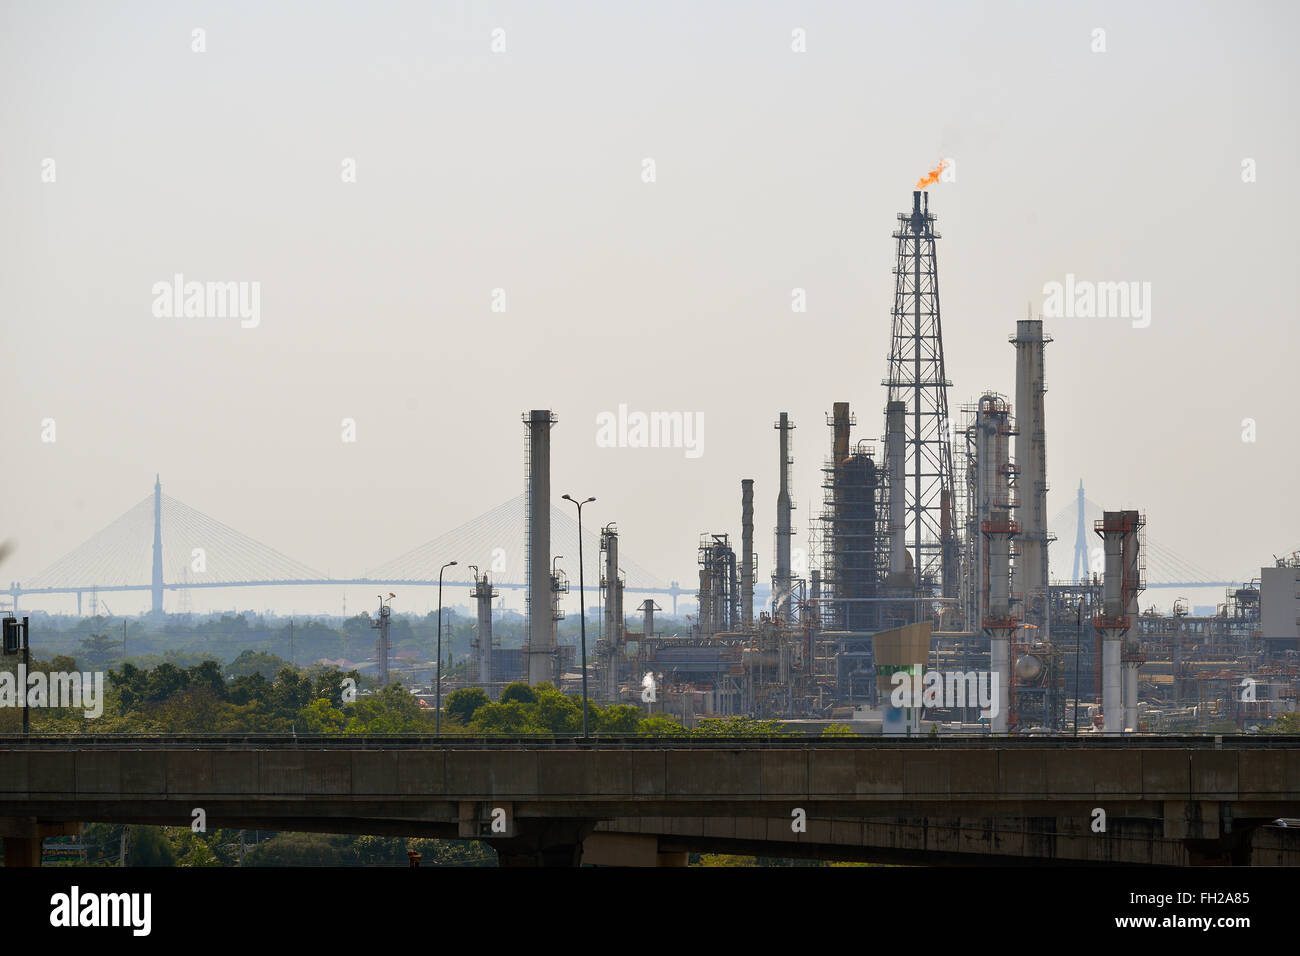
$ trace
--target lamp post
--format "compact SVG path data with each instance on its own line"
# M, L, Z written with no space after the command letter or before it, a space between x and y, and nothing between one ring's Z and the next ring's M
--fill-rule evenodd
M440 738L441 696L441 668L442 664L441 651L442 609L442 592L443 574L446 568L458 564L453 560L440 567L439 584L437 634L436 692L435 703L435 736Z
M582 708L582 726L584 739L589 739L588 720L588 690L587 657L585 630L585 596L583 566L582 527L582 505L596 501L593 496L579 502L566 493L562 498L576 504L578 517L580 598L580 626L581 642L583 703ZM617 587L617 582L611 582L612 586Z

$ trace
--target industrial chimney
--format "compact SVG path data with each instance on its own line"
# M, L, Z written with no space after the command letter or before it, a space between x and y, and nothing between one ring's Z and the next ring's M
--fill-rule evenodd
M525 652L529 685L557 681L555 623L552 612L552 595L550 547L550 430L557 418L550 410L533 410L521 416L528 430L526 450L527 492L526 496L527 550L527 641Z
M477 665L477 679L480 684L487 684L493 681L492 662L493 637L492 632L492 599L500 594L493 587L486 572L479 574L476 567L471 567L474 584L472 595L476 600L477 612L477 632L473 643Z
M742 624L745 629L752 627L755 580L755 559L753 543L753 493L754 479L743 479L741 483L742 487L742 571L741 580Z
M1103 538L1104 557L1103 602L1102 613L1093 618L1093 626L1102 636L1102 676L1104 733L1119 734L1138 729L1137 696L1138 674L1141 664L1137 595L1144 587L1140 549L1140 532L1145 522L1139 511L1106 511L1094 530Z

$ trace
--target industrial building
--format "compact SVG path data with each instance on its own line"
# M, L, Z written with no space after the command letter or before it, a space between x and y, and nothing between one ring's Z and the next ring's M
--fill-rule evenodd
M1080 485L1074 567L1068 578L1049 566L1046 346L1053 340L1033 316L1015 322L1007 371L1015 396L985 389L951 424L938 288L935 219L920 188L896 228L895 293L880 415L883 433L864 435L848 400L830 402L820 513L809 517L807 574L793 566L792 436L795 424L786 410L776 413L775 522L769 606L754 606L759 559L754 536L754 496L764 479L740 478L739 535L729 514L693 539L698 578L696 616L669 634L656 629L654 601L639 604L640 622L628 620L617 523L600 528L600 601L605 619L590 659L593 693L602 702L632 704L691 723L703 717L737 715L815 722L837 719L884 733L1098 733L1116 735L1264 720L1296 710L1300 603L1300 556L1262 570L1260 580L1229 591L1213 615L1190 616L1183 601L1167 616L1141 612L1138 599L1145 589L1146 519L1140 508L1107 510L1096 522L1086 522ZM579 665L555 640L561 596L569 585L550 548L550 431L558 419L549 409L524 412L527 507L528 642L517 653L491 647L491 580L473 569L479 622L470 680L491 688L514 676L559 683ZM892 675L930 672L984 679L989 701L931 699L903 712L888 698ZM1105 573L1090 573L1086 539L1101 542Z

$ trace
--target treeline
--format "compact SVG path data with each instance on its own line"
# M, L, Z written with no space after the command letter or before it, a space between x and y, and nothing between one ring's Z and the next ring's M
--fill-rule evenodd
M311 617L290 619L246 613L201 616L169 614L160 618L59 617L36 612L32 619L32 652L49 659L57 655L75 656L85 667L104 670L128 660L145 670L165 662L186 668L208 659L228 663L247 650L272 655L304 666L324 660L373 661L378 633L368 612L345 618ZM433 612L423 615L393 614L389 634L393 659L410 659L425 664L435 656L437 616ZM444 609L443 634L444 678L459 676L467 665L478 624L474 616L450 607ZM493 642L501 648L520 648L525 638L525 618L511 610L494 613ZM561 644L577 644L580 625L575 615L558 623L557 638ZM657 619L660 633L674 633L680 623L662 615ZM598 615L591 613L588 625L588 639L599 638Z
M149 618L113 619L105 618L65 619L42 615L32 621L32 651L47 656L59 654L74 655L90 667L107 668L128 660L147 668L164 661L186 666L210 659L228 663L246 650L268 653L301 664L340 659L361 662L373 659L378 633L366 612L344 619L285 619L242 613L203 617L171 614L157 620ZM394 614L390 620L389 633L392 655L405 652L423 661L432 658L437 616L432 613L423 616ZM449 609L444 610L443 653L455 660L468 656L475 627L474 620ZM522 617L511 614L496 633L503 646L522 643Z
M382 688L356 672L325 667L297 668L274 656L249 650L224 667L211 659L185 668L166 661L146 670L128 661L107 671L100 717L87 717L84 709L37 707L30 710L31 731L38 733L258 733L433 734L436 724L433 709L397 682ZM441 730L446 735L578 735L583 731L581 694L565 694L547 682L533 687L521 682L508 685L496 703L479 687L461 688L445 697ZM589 701L587 715L589 733L602 734L670 736L781 736L779 722L741 717L703 719L689 731L673 718L645 712L629 703L604 706ZM32 661L32 671L76 671L76 660L59 655L49 661ZM0 708L0 733L15 733L21 728L21 711L15 706ZM2 665L13 670L13 657Z
M450 694L444 703L444 729L452 728L452 732L488 735L580 735L582 731L582 701L579 693L564 694L548 682L533 686L520 682L506 685L498 702L492 702L480 687L462 688ZM645 713L636 705L618 704L603 707L589 700L587 713L588 731L593 733L656 736L782 736L783 732L778 721L739 717L702 719L689 731L673 718Z

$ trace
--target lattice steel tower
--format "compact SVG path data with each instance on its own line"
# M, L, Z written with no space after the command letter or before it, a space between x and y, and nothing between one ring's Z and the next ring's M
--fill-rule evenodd
M951 516L943 513L952 507L953 470L946 391L950 384L946 376L942 342L935 243L940 236L933 228L934 218L928 211L928 194L914 190L912 212L898 215L896 279L888 376L882 384L888 386L888 401L906 404L905 530L904 539L911 550L919 588L941 590L946 595L956 582L957 570L951 566L955 549L945 540L952 532Z

